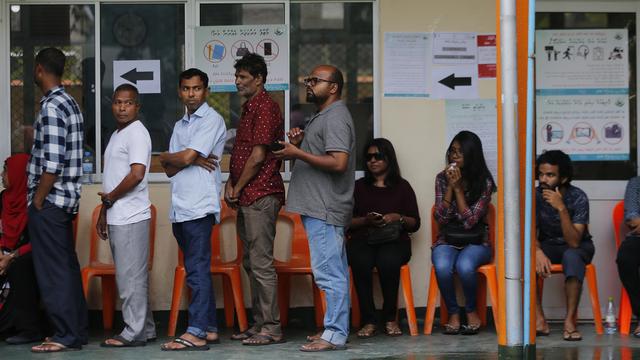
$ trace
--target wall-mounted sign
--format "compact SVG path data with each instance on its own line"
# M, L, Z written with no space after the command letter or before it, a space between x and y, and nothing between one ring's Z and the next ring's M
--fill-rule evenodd
M161 93L160 70L160 60L129 60L125 61L113 61L113 77L114 91L120 84L129 83L135 86L141 94Z
M628 160L630 151L629 132L629 80L628 33L626 29L583 29L579 30L537 30L536 35L536 104L537 154L553 149L562 150L568 154L576 161L615 160Z
M268 70L266 90L287 90L289 86L289 48L287 30L286 25L242 25L240 26L204 26L196 27L195 34L196 43L195 50L196 67L208 74L210 89L214 92L236 92L234 63L248 53L256 53L264 57Z

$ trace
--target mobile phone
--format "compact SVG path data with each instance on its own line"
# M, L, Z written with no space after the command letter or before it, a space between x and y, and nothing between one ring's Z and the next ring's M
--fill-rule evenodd
M274 152L275 151L279 151L283 149L284 149L285 146L277 141L275 141L268 146L270 151Z
M264 45L264 55L267 56L271 56L272 54L272 43L268 42L265 42Z

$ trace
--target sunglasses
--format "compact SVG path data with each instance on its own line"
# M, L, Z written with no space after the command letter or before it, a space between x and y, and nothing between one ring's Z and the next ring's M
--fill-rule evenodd
M334 81L328 80L316 77L308 77L304 79L303 78L303 83L305 86L309 86L313 87L317 85L318 82L324 82L333 83L337 83Z
M366 158L367 161L372 161L372 159L374 159L378 161L380 160L384 160L384 154L380 153L382 152L377 152L375 153L367 153Z

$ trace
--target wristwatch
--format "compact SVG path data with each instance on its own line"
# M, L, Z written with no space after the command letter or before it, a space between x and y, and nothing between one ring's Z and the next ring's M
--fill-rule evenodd
M112 207L114 202L111 200L107 198L104 198L102 201L103 207L104 205L107 209L111 207Z
M400 216L399 222L404 226L406 222L405 221L404 217L401 215Z

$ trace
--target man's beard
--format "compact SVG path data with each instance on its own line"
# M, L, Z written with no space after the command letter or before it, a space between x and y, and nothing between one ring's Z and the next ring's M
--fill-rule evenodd
M549 185L545 183L540 183L540 188L544 190L544 189L549 190L554 190L558 187L557 185L553 186Z
M321 97L317 95L311 90L306 92L306 101L309 103L318 104L322 104L326 99L325 97Z

